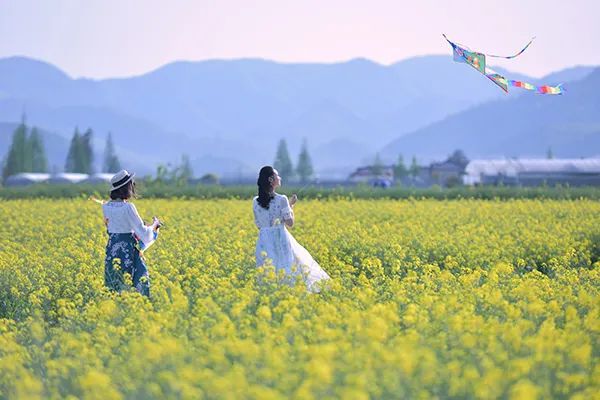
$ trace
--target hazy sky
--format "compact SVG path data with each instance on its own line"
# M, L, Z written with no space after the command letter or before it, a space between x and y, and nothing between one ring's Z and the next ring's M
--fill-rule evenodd
M0 57L23 55L51 62L71 75L97 78L137 75L176 60L202 60L216 58L258 57L284 62L333 62L363 57L385 64L420 55L452 53L440 34L445 32L449 37L474 49L490 53L511 53L517 51L533 36L538 36L531 48L517 59L495 64L538 77L555 70L575 65L600 65L600 0L514 0L490 1L372 0L364 1L342 0L237 0L163 0L0 0Z

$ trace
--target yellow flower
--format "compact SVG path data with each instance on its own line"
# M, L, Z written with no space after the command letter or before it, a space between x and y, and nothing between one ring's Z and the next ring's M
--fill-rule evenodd
M361 200L344 198L304 201L301 219L292 234L333 278L319 294L308 293L302 277L294 286L262 251L265 266L255 268L256 232L245 200L152 199L135 202L141 215L159 214L173 223L145 256L152 283L150 299L134 291L112 292L104 287L105 230L99 209L84 200L16 200L0 201L0 341L0 397L15 398L206 398L436 398L442 393L454 398L594 398L600 369L593 358L600 327L600 269L594 255L599 223L600 202L593 200ZM114 259L113 266L120 269L126 260ZM125 274L126 285L131 283L131 274Z

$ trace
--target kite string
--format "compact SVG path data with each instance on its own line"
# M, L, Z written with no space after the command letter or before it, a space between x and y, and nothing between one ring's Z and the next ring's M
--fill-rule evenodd
M484 54L488 57L500 58L511 59L516 57L522 54L532 43L535 39L536 37L534 36L527 44L524 48L523 48L517 53L511 56L502 56L500 55Z
M307 183L299 189L296 193L297 195L299 194L310 185L313 183L311 182L309 182Z
M522 48L519 52L515 54L510 56L506 56L490 54L485 53L473 50L470 47L459 42L453 42L448 39L445 34L442 34L443 36L448 42L453 43L469 51L483 54L487 57L500 58L511 59L516 57L522 54L532 43L536 38L535 36L531 38L531 39L524 48Z
M310 180L303 185L295 194L298 195L310 186L314 186L313 185L318 183L319 181L318 176L317 178Z

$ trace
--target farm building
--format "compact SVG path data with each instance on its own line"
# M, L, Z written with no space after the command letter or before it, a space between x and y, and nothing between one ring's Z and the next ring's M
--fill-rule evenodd
M359 167L350 175L348 180L353 183L366 183L378 186L381 184L381 186L390 186L394 179L394 173L393 166L382 166L379 174L374 173L373 166L366 166L364 167Z
M459 165L450 161L443 161L445 162L433 163L430 165L429 170L430 179L433 183L444 186L452 186L460 183L462 179L462 174L464 173L464 169Z
M600 185L600 157L590 159L508 159L486 160L473 160L467 165L463 179L464 184L469 185L499 185L497 184L522 186L555 185L559 184L573 186Z

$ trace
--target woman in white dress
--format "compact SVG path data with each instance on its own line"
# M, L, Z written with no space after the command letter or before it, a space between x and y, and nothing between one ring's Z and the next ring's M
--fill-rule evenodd
M301 246L289 232L286 226L291 228L294 223L293 207L298 198L294 194L288 202L287 196L276 193L275 189L281 186L281 179L277 171L272 166L265 166L260 171L257 183L258 187L258 195L253 200L253 209L256 226L260 229L256 247L256 266L262 266L269 258L277 271L284 270L291 278L301 273L309 291L316 292L320 291L319 282L329 279L329 275L322 269L305 248Z

